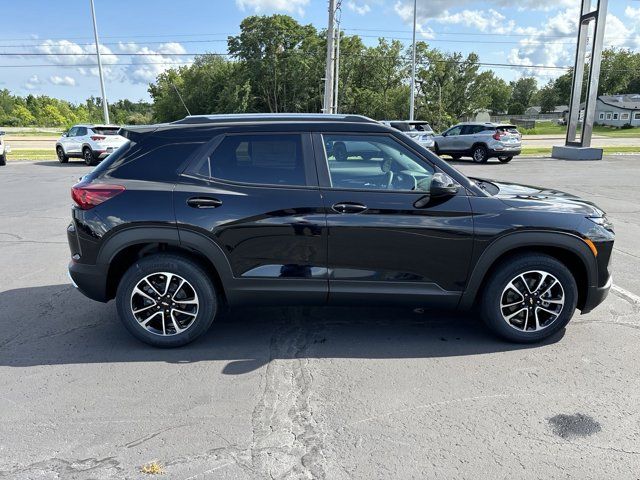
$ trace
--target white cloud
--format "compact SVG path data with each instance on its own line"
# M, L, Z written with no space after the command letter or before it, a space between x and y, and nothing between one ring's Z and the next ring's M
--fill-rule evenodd
M33 47L33 51L37 53L46 54L46 59L56 65L73 65L78 66L78 71L83 75L98 76L97 59L95 46L91 45L80 45L74 42L67 40L53 40L49 39L37 46ZM100 45L101 58L103 65L103 72L107 78L116 79L112 65L118 64L118 59L109 48L104 45ZM85 67L85 65L96 65L96 67Z
M640 7L638 8L634 8L628 5L625 9L625 15L629 18L636 21L636 22L640 22Z
M348 9L360 15L364 15L370 12L371 10L370 6L366 3L361 4L354 1L348 1L346 4Z
M531 35L520 41L520 45L510 51L508 58L510 63L521 65L537 65L560 66L572 65L575 57L575 41L577 34L577 26L579 14L579 7L575 6L566 9L547 19L543 27L536 30L529 29L526 33ZM605 28L604 46L612 46L639 49L640 45L640 39L634 27L629 28L614 14L608 12ZM560 69L554 72L532 69L525 72L529 74L538 75L553 73L559 75L563 73Z
M493 33L501 34L510 32L515 29L515 22L506 18L503 14L493 9L487 11L477 10L465 10L452 14L447 11L440 17L435 20L439 23L446 24L458 24L477 29L483 32L489 31Z
M42 82L38 75L34 73L28 80L28 81L23 84L23 87L28 90L34 90L39 89Z
M131 65L124 66L124 72L128 80L134 83L146 84L155 81L157 76L164 71L170 68L174 68L187 63L189 58L181 55L187 52L180 43L174 42L170 42L159 45L157 51L130 41L127 43L120 42L117 47L122 53L136 54L129 57Z
M75 86L76 84L76 80L72 77L68 76L64 76L54 75L49 77L49 81L53 84L55 85L68 86Z
M304 7L309 4L309 0L236 0L236 5L242 10L253 10L254 12L261 13L271 11L282 11L296 13L300 15L304 15Z

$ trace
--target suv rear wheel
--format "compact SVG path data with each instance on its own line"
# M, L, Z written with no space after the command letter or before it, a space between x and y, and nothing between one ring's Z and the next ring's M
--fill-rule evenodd
M118 313L126 328L141 341L157 347L176 347L184 345L194 340L208 330L217 312L218 306L216 291L211 279L199 266L190 260L178 255L158 254L140 259L131 266L124 275L118 287L116 298Z
M487 162L488 158L488 154L487 149L484 145L476 145L473 147L472 154L472 158L474 162L479 163L483 163Z
M1 155L0 156L0 166L2 166L6 165L6 156L7 155L3 154Z
M510 162L513 158L513 156L499 156L498 159L501 163L506 163Z
M523 343L533 343L550 336L562 329L569 322L575 311L578 295L576 281L566 266L554 258L543 254L528 254L501 264L492 275L483 293L482 302L482 315L485 322L493 331L507 340Z
M83 157L85 164L89 166L93 166L97 164L96 158L95 157L91 149L87 147L86 146L83 150Z

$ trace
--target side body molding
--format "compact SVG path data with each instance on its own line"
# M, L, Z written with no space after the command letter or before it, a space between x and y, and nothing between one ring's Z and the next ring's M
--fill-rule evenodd
M581 260L587 273L587 286L593 286L597 284L597 265L596 260L589 248L581 238L576 235L569 233L539 230L533 231L529 230L507 234L498 238L489 244L484 250L477 261L468 280L466 288L460 300L458 308L464 310L470 309L473 305L477 294L481 287L488 271L498 258L512 250L522 247L549 247L562 249L571 252Z

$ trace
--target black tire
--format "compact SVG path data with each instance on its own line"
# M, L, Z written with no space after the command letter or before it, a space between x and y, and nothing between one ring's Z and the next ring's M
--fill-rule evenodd
M566 326L575 312L578 296L577 285L574 277L565 265L553 257L542 254L524 254L510 259L501 263L490 277L483 291L481 301L481 312L484 321L494 333L509 341L520 343L533 343L538 342L554 334ZM561 286L564 297L564 303L555 319L550 315L548 325L539 330L535 330L529 327L535 327L535 316L531 315L531 320L526 320L525 329L508 323L502 313L501 302L503 298L503 293L511 281L515 281L520 274L538 270L545 272L554 276ZM521 307L528 311L526 316L535 309L536 301L533 294L531 302L524 298L522 303L514 307L504 307L506 316ZM546 283L540 290L548 288ZM520 321L513 319L514 324ZM545 307L543 302L540 307Z
M64 152L63 148L61 146L57 146L56 148L56 152L58 160L61 164L66 163L68 162L69 158Z
M182 346L191 342L207 331L211 325L218 310L218 303L216 290L212 281L203 269L190 259L174 254L157 254L137 260L126 272L119 283L116 296L117 309L120 318L129 332L143 342L156 347L170 348ZM132 310L132 297L134 289L145 277L155 274L162 275L162 273L170 273L178 276L187 281L196 293L198 302L195 318L182 332L165 335L153 332L142 326L141 322L136 319ZM165 316L159 317L163 323ZM174 329L167 323L168 328Z
M513 158L513 156L499 156L498 159L501 163L509 163Z
M459 161L461 158L461 156L459 155L450 155L451 159L455 161Z
M439 156L441 155L439 147L437 143L434 143L434 153Z
M6 164L6 155L4 154L2 155L0 155L0 166L5 166Z
M488 159L488 153L487 148L483 145L475 145L472 150L472 160L476 163L486 163Z
M86 146L83 150L83 157L84 161L87 166L94 166L98 163L96 158L91 149L87 147Z

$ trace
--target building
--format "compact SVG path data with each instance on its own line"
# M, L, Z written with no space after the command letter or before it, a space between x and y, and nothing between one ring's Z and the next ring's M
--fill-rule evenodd
M560 116L566 111L570 108L566 105L561 105L559 106L555 106L553 110L549 112L542 113L542 107L538 106L532 106L526 109L524 115L528 117L536 117L542 115Z
M640 94L627 94L625 95L603 95L598 97L596 103L595 124L619 127L628 124L635 126L640 126Z

